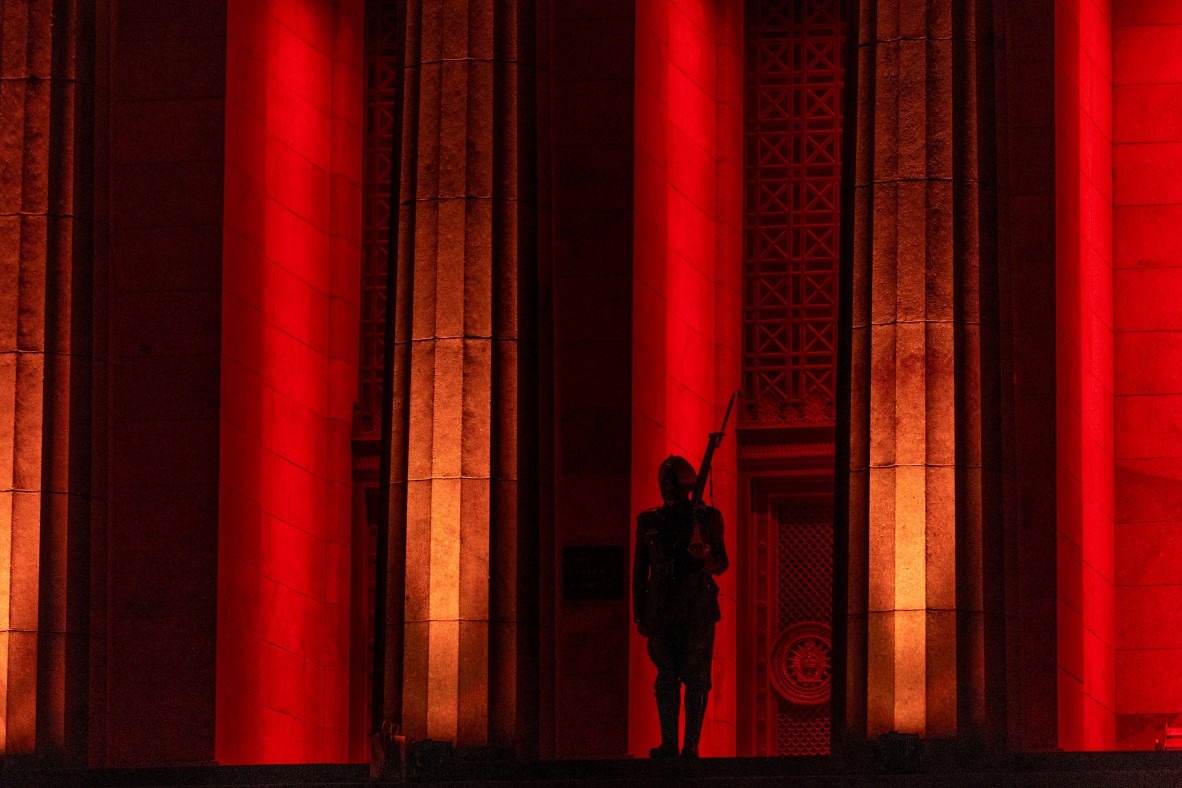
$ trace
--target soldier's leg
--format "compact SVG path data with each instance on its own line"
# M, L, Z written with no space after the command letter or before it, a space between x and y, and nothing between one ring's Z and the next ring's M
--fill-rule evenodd
M661 745L650 750L650 758L673 757L678 754L677 740L681 695L681 688L676 666L676 645L669 636L669 632L665 629L651 634L647 642L648 653L657 670L657 676L654 687L661 732Z
M685 719L683 757L697 758L698 748L711 681L712 654L714 637L715 623L711 621L695 625L689 633L682 677L685 684Z

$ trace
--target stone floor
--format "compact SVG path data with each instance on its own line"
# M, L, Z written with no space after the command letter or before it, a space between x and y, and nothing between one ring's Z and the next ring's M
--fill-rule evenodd
M885 788L1005 788L1023 786L1040 788L1182 788L1182 752L1141 752L1137 753L1032 753L979 758L924 757L903 766L905 773L885 774L883 764L839 762L829 758L707 759L694 763L637 760L517 762L447 762L410 781L414 784L460 787L523 784L538 786L714 786L805 786L823 788L870 786ZM332 786L336 788L370 785L367 767L355 765L316 765L308 766L194 767L159 769L59 770L0 767L0 784L8 788L82 788L140 788L145 786L223 788Z

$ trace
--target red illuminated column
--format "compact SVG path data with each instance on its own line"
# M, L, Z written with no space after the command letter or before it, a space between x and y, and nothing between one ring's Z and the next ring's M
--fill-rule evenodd
M78 766L87 765L91 643L93 635L90 603L92 554L102 555L101 538L105 502L94 494L102 489L102 435L91 415L102 412L93 332L104 303L96 287L94 202L95 144L95 11L93 4L34 0L17 0L0 6L0 58L3 68L0 98L0 392L0 647L0 758L26 756Z
M533 2L457 3L409 2L406 11L405 70L396 262L391 275L394 326L390 473L389 538L384 651L384 717L400 723L408 736L532 751L537 739L538 467L538 237Z
M342 762L348 757L350 577L352 540L351 422L357 391L360 274L363 4L360 0L235 0L226 10L225 151L225 204L219 229L223 239L221 305L217 563L216 759L221 763Z
M1099 750L1115 748L1117 727L1115 557L1116 546L1114 472L1114 333L1113 266L1112 25L1107 7L1097 3L1057 0L1055 7L1055 46L1056 308L1057 605L1057 745L1064 750Z
M995 185L985 165L993 162L993 2L861 3L857 76L855 202L853 237L847 656L846 663L845 735L854 741L894 730L935 738L995 741L1004 736L1004 653L1001 568L998 282Z
M731 393L738 388L741 318L742 4L656 0L637 4L636 27L634 190L632 292L632 364L631 515L661 503L655 470L672 453L699 463L707 434L718 428ZM715 633L710 694L700 748L704 756L733 756L736 744L736 654L738 517L735 439L732 431L713 460L714 503L723 514L733 568L719 577L721 618ZM656 670L646 651L646 642L632 626L629 646L628 749L635 755L645 755L660 739L653 689Z

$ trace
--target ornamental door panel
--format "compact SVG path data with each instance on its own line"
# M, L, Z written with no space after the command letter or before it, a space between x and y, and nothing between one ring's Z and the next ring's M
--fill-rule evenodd
M844 3L839 0L748 0L746 8L744 163L743 392L737 433L743 521L739 523L741 603L739 645L739 747L742 754L769 756L825 755L830 751L830 665L833 582L833 481L836 398L838 238L840 234L842 122L846 60Z
M748 643L751 666L751 753L756 755L803 756L828 754L830 749L833 556L833 477L819 469L816 474L754 480L747 561L751 569L751 607Z

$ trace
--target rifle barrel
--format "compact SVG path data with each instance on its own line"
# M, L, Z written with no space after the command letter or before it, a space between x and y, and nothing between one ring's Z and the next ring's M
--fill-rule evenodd
M707 446L699 469L692 498L692 502L695 509L701 505L706 483L711 470L713 452L721 443L738 392L734 391L729 401L720 430L710 435L707 442Z

